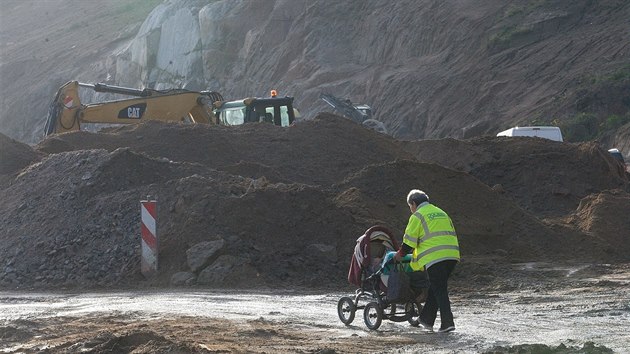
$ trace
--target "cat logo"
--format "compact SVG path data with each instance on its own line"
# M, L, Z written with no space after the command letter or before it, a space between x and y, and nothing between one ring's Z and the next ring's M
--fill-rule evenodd
M118 114L118 118L127 119L141 119L146 109L147 104L145 103L139 103L141 104L137 104L129 106L120 110Z

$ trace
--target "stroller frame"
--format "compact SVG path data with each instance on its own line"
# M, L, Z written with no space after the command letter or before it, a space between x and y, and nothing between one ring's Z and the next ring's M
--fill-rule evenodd
M357 310L363 310L363 319L366 326L371 330L377 330L384 319L396 322L408 321L413 326L419 326L418 318L423 305L412 300L405 303L390 302L387 298L385 285L381 282L381 275L383 271L383 265L376 271L370 273L367 265L371 260L370 248L365 246L376 238L386 235L391 243L391 251L396 250L398 246L396 241L392 236L392 232L385 227L377 225L368 229L362 237L357 240L357 247L367 253L361 263L353 256L348 277L349 282L359 286L353 297L347 296L341 298L338 302L338 315L341 321L347 326L353 322ZM360 275L357 275L357 264L360 268Z

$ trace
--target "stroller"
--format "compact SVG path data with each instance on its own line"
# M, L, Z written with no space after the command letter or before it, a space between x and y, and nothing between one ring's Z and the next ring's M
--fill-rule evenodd
M393 257L398 248L398 244L392 235L391 231L385 227L376 225L370 228L357 240L348 275L348 281L359 287L356 291L354 297L342 297L338 302L338 316L345 325L349 325L353 322L356 311L362 309L364 322L371 331L379 328L383 319L399 322L407 321L413 326L419 326L418 317L426 297L426 291L415 293L410 288L401 289L410 295L399 301L389 301L387 285L389 275L393 267L409 267L411 255L404 256L400 264L394 262Z

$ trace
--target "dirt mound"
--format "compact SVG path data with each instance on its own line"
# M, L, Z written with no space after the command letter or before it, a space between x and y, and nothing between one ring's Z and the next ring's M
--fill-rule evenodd
M166 158L174 161L199 163L213 168L231 170L247 177L259 177L262 171L272 172L267 178L274 181L279 178L305 184L326 185L342 180L347 174L370 164L388 161L398 158L412 158L409 154L399 148L391 137L371 131L351 121L329 114L319 114L316 119L300 123L287 129L267 124L249 124L235 129L223 126L168 124L157 122L122 127L105 134L82 132L60 135L43 141L36 148L42 152L53 153L64 151L102 148L111 151L121 147L127 147L154 157Z
M4 276L4 282L43 285L51 283L86 286L133 282L137 277L139 220L138 201L149 194L158 197L160 213L161 270L160 283L167 285L173 273L188 270L186 251L200 242L219 239L227 241L221 255L238 255L238 259L222 258L223 266L245 270L238 278L222 276L217 281L221 284L243 283L243 278L251 278L250 284L279 278L293 284L320 283L332 275L345 280L346 256L338 258L337 247L350 253L355 240L369 225L354 225L348 213L336 207L326 189L301 183L329 185L344 178L346 174L373 162L386 161L398 156L408 156L389 139L344 119L324 114L320 119L284 130L270 125L250 125L231 129L223 127L176 125L154 123L122 128L110 134L98 134L82 132L60 135L44 141L39 148L56 152L26 171L4 194L14 202L5 205L1 214L7 236L13 234L11 247L2 250L9 260ZM44 224L30 224L23 216L27 214L36 219L46 219ZM312 264L321 263L323 257L329 263L313 270ZM51 213L47 208L53 205L64 206ZM335 262L343 258L341 267ZM215 170L221 168L232 173Z
M400 217L408 214L408 208L403 199L410 188L420 188L430 196L432 202L447 211L455 223L463 252L470 255L483 255L492 254L508 256L512 261L519 261L541 259L551 256L558 258L571 258L576 256L593 257L601 247L597 245L598 241L565 230L561 232L544 224L533 215L523 210L514 202L500 193L494 191L468 174L448 169L438 165L406 160L402 160L378 165L369 166L344 181L339 187L347 192L350 189L362 192L350 202L347 197L338 197L345 205L354 204L359 210L363 205L363 213L367 220L376 219L395 224L398 230L404 230L406 218ZM579 241L580 247L572 253L567 253L565 247Z
M37 148L48 156L22 170L0 194L5 203L0 206L0 258L7 260L0 272L0 283L13 286L57 287L98 286L197 284L228 287L343 286L356 238L373 224L383 224L395 230L400 240L409 214L404 198L410 188L423 188L435 203L449 212L454 219L465 257L480 257L492 262L523 261L549 258L586 260L621 259L627 255L614 252L603 255L611 247L607 240L572 226L545 224L519 206L520 202L492 189L469 174L430 163L418 162L391 137L371 131L346 119L324 114L317 119L284 129L262 123L233 127L153 123L118 128L106 133L75 132L46 139ZM145 283L139 272L140 201L149 195L158 199L159 276ZM518 156L518 145L503 152Z
M28 145L21 143L6 136L0 133L0 182L3 175L10 175L20 171L27 166L40 160L43 154L37 152Z
M570 144L535 138L484 137L475 139L463 140L448 139L402 142L402 145L420 161L433 162L451 168L469 173L489 186L505 191L506 195L524 208L542 217L552 217L563 216L572 212L577 208L581 199L592 193L619 188L629 189L628 178L619 164L609 154L594 143Z
M589 234L596 235L610 243L611 248L609 251L615 250L626 254L630 253L630 219L630 194L620 190L614 190L590 195L582 200L575 214L568 218L569 222L577 224L580 229Z

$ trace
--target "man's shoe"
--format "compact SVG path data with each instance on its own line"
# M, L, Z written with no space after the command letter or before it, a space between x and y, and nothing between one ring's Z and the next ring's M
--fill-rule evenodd
M421 320L418 320L418 323L420 327L426 331L433 332L433 325L430 325L426 323Z
M451 332L455 330L455 326L453 325L451 326L449 326L444 328L440 328L438 331L438 333L440 333Z

